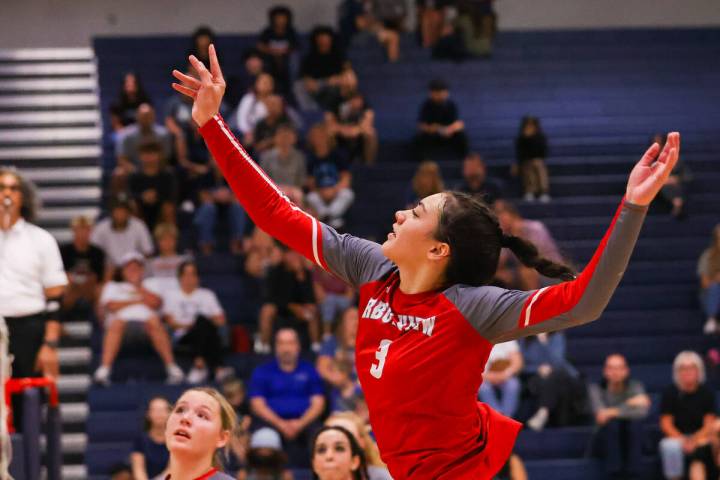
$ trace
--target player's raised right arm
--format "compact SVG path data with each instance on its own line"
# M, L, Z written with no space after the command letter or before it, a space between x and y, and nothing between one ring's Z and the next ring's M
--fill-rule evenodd
M322 267L331 271L349 283L358 285L375 276L380 269L386 268L387 261L380 252L378 244L346 235L340 235L332 228L323 224L291 202L251 158L231 132L219 114L219 110L226 85L212 44L209 52L210 60L210 71L192 55L190 61L198 74L199 80L174 69L173 74L182 84L173 83L173 89L194 99L192 114L194 120L200 127L200 132L223 174L240 203L256 225L269 234Z
M250 157L232 133L219 114L219 110L225 89L225 82L212 44L209 51L210 61L210 71L192 55L190 61L198 75L197 79L176 70L172 73L182 84L173 84L174 89L194 99L192 114L194 120L200 127L200 132L216 162L240 203L256 225L274 237L318 264L324 267L319 244L321 236L320 223L314 218L292 203Z

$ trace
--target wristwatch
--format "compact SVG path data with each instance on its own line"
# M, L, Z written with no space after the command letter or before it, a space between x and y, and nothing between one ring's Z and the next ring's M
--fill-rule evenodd
M59 341L58 340L54 340L50 341L46 340L43 344L48 347L54 349L58 349L59 345Z

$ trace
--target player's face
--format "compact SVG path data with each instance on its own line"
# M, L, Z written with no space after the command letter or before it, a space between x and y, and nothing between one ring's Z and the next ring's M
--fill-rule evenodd
M325 426L336 426L344 428L350 432L355 438L363 448L361 436L360 437L356 423L351 420L347 418L331 418L326 421Z
M398 211L395 215L396 222L392 226L393 230L388 235L387 239L382 245L382 250L386 257L399 265L406 264L416 264L424 260L428 251L439 242L434 237L434 233L437 229L440 216L445 200L444 193L439 193L423 198L418 205L411 209Z
M353 470L358 468L359 464L358 456L353 458L349 441L345 435L338 431L334 430L329 430L320 434L317 440L313 453L312 468L321 480L342 480L351 479Z
M220 406L216 400L206 393L192 390L183 394L168 417L165 433L166 445L171 455L185 455L195 458L201 458L214 453L216 449L221 448L227 443L229 435L222 428L222 422Z

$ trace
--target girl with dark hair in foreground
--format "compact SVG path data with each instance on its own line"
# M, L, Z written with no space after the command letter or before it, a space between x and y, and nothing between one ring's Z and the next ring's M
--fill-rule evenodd
M172 74L183 83L172 87L194 99L193 114L202 135L240 203L259 227L360 290L360 319L356 343L356 365L383 460L394 479L489 479L500 469L510 455L520 424L475 401L483 369L493 344L587 323L600 317L625 271L648 207L677 161L680 134L671 133L662 152L654 143L631 172L626 193L607 232L587 267L576 277L569 268L540 257L535 246L518 237L505 234L488 206L460 192L443 192L424 198L413 208L396 212L396 221L383 245L348 235L341 235L292 204L257 166L233 136L218 112L226 84L212 46L210 71L192 56L191 60L201 79L192 78L176 70ZM569 281L534 291L514 291L488 286L495 273L501 248L510 248L520 261L545 275Z

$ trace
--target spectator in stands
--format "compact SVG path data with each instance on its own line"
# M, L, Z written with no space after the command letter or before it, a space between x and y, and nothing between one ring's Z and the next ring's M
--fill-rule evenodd
M355 199L355 193L349 188L345 188L340 185L340 175L335 165L331 163L325 163L317 166L313 173L316 189L308 193L305 199L307 205L314 213L319 220L329 225L339 231L344 231L346 224L345 215Z
M289 124L283 123L277 126L273 139L273 147L260 154L260 166L275 183L296 203L304 197L302 190L307 181L307 172L306 159L304 153L296 148L297 136L295 129Z
M458 2L458 15L455 21L455 25L463 39L464 46L467 53L475 57L489 57L492 52L492 45L497 29L497 16L493 8L493 0L462 0Z
M225 101L230 105L237 105L242 97L244 95L254 87L257 77L264 72L269 71L264 61L264 55L255 48L250 48L242 54L243 68L238 76L229 76L226 80L228 83L228 91Z
M680 157L660 192L661 197L672 207L671 211L671 215L678 219L683 219L686 215L685 185L692 180L692 173L683 160ZM665 143L665 138L662 134L658 133L653 136L651 143L658 143L662 149Z
M352 304L355 297L355 292L353 288L334 275L317 265L313 266L313 284L316 300L319 306L321 317L323 324L323 338L326 339L332 335L333 328L336 326L336 321Z
M282 245L283 255L283 261L269 270L266 281L266 292L265 299L259 314L259 333L256 339L254 347L256 353L270 353L270 347L269 343L276 320L293 323L307 323L313 351L317 352L320 348L319 313L315 300L312 282L312 275L300 254Z
M292 11L285 6L274 6L268 12L269 25L261 32L257 44L257 48L266 58L270 73L273 77L278 87L277 91L286 96L290 94L291 76L290 60L293 53L298 50L299 46L298 36L293 25Z
M110 480L134 480L131 468L125 464L121 463L112 466L109 470L109 476Z
M105 259L105 253L98 247L90 243L90 237L93 224L91 220L84 216L78 216L73 218L70 224L73 234L72 241L61 246L60 251L69 283L65 289L63 297L63 310L68 313L76 306L79 301L84 302L86 306L94 307L99 295L99 289L104 279Z
M261 279L266 277L269 270L273 267L277 265L282 261L283 253L273 238L261 229L255 227L251 235L245 243L244 249L246 256L245 267L245 271L249 276L257 279Z
M330 397L330 407L332 411L355 411L358 401L362 400L362 393L355 366L355 342L358 324L358 312L356 307L349 307L343 313L341 319L336 328L336 335L328 337L324 342L316 360L316 368L322 379L331 386Z
M666 389L662 396L660 411L660 427L664 437L660 443L660 451L665 479L678 479L685 476L685 472L689 469L689 475L691 479L717 478L716 467L712 458L711 442L711 434L716 417L715 395L705 384L705 368L702 360L696 352L684 351L677 355L673 363L673 376L674 384Z
M368 478L367 468L364 453L354 436L343 427L335 426L326 426L321 428L313 439L312 446L312 468L315 478L322 480L344 479L363 480Z
M344 0L340 6L340 29L344 47L348 46L351 39L355 34L362 32L374 36L385 49L388 61L395 63L400 57L400 31L407 12L404 0Z
M199 26L194 32L192 36L192 45L186 56L193 55L209 68L209 46L216 42L216 35L210 27L206 26Z
M440 38L447 13L448 8L453 4L452 0L416 0L417 23L421 45L425 48L433 48Z
M194 387L184 392L177 401L169 417L165 431L167 447L170 454L168 479L201 478L219 480L232 480L230 476L216 471L223 466L218 450L226 449L236 426L236 418L233 408L216 389L203 387Z
M226 324L225 314L214 292L205 288L201 288L196 264L192 261L185 261L178 268L179 289L167 292L164 296L165 302L163 306L166 321L172 332L177 356L188 352L193 360L193 366L186 379L189 384L200 384L205 382L212 371L218 383L227 372L223 367L223 346L218 329Z
M136 122L137 111L140 105L145 104L150 104L151 102L143 87L137 74L133 72L126 72L123 77L123 83L117 99L110 105L110 118L113 131L117 133L126 127Z
M449 88L443 80L435 79L429 83L429 98L421 105L418 118L418 133L415 142L419 158L426 158L437 153L443 154L447 152L459 157L464 157L468 150L468 140L466 135L464 122L459 118L457 106L450 98Z
M487 175L487 168L480 154L476 152L472 152L464 158L462 170L463 179L460 183L456 185L455 190L469 194L486 203L491 205L498 199L503 197L503 186L501 181Z
M697 273L700 280L700 296L703 309L707 319L703 329L706 334L720 333L720 325L718 322L718 315L720 315L720 223L713 228L712 240L708 248L705 249L699 259L697 267Z
M377 444L370 434L370 426L359 416L353 412L345 411L343 412L333 412L325 422L325 426L339 426L344 428L352 434L363 451L366 459L368 474L368 480L392 480L387 468L381 458Z
M523 185L524 199L529 202L538 199L545 204L551 200L549 193L550 189L548 171L545 162L548 152L547 139L543 132L538 117L526 116L522 118L519 134L516 139L516 157L517 163L513 165L512 170L513 175L519 174Z
M164 106L164 124L167 130L177 138L178 136L182 137L188 130L192 122L192 99L176 92L177 93L168 98ZM188 64L184 72L188 75L196 75L192 65Z
M238 419L238 426L247 432L249 430L252 422L249 401L246 395L246 391L245 386L242 380L236 377L231 375L221 382L222 391L223 395L234 408Z
M335 137L340 147L348 151L351 161L362 159L364 163L370 165L374 164L377 153L378 145L377 133L374 126L374 112L368 105L363 95L355 90L348 99L342 102L335 112L326 112L325 117L329 130Z
M173 141L172 136L165 127L155 124L155 111L151 105L144 103L137 108L137 122L125 128L117 146L117 165L113 173L111 184L112 192L117 193L125 190L128 176L136 170L140 163L140 146L145 143L155 142L160 144L162 151L162 157L166 162L171 158Z
M194 215L193 222L198 232L198 242L201 252L205 255L210 255L215 247L215 229L221 207L226 211L227 215L230 233L230 253L237 255L243 252L243 238L247 221L247 215L236 199L223 179L215 177L219 174L213 164L212 173L216 186L211 189L200 190L198 194L200 204Z
M300 468L308 466L306 448L309 440L325 407L323 382L312 364L300 358L301 349L299 336L295 330L288 328L282 328L277 332L275 342L275 359L256 368L251 376L249 392L251 409L260 422L275 428L283 437L284 449L290 457L291 467Z
M143 433L135 439L130 459L134 480L146 480L160 478L165 478L168 473L169 454L166 447L165 434L165 426L171 410L171 405L165 397L158 396L150 399L145 412Z
M338 95L337 89L341 73L348 65L347 59L338 44L334 31L329 27L322 26L314 28L310 36L310 51L302 60L299 74L302 79L294 85L294 93L300 107L304 110L316 110L320 108L326 109L331 108Z
M548 334L542 334L524 338L519 341L524 362L523 375L527 380L528 391L537 403L537 412L525 423L534 430L540 431L548 424L555 427L573 425L582 419L582 415L586 410L586 388L577 371L565 357L566 349L565 333L559 332Z
M486 364L483 376L484 380L479 389L478 398L492 408L511 418L516 413L519 403L521 388L518 376L523 366L523 359L518 342L514 340L494 345Z
M440 37L432 48L432 58L438 60L449 60L457 62L464 61L467 57L467 53L464 42L464 39L461 32L452 20L454 14L445 15L442 25Z
M252 146L254 142L253 133L255 128L259 122L267 116L267 112L266 100L273 95L275 87L273 77L266 73L262 73L257 78L253 89L245 94L242 98L237 108L236 119L236 126L243 136L243 143L248 146Z
M630 372L625 357L620 354L611 354L606 358L603 373L603 380L598 384L592 384L589 388L589 395L597 428L595 441L599 456L604 460L605 470L610 478L634 478L639 477L641 470L643 437L642 420L647 417L651 403L642 383L630 378Z
M265 100L265 104L267 111L267 116L258 122L252 134L252 146L255 153L260 154L270 149L274 146L275 138L275 134L280 126L288 125L293 128L298 129L302 126L302 122L297 113L287 106L281 96L277 95L270 95Z
M153 233L158 250L158 255L149 259L147 263L147 276L154 279L156 289L163 292L173 290L179 288L178 279L178 268L182 263L191 259L190 255L178 253L177 246L179 231L175 225L166 223L162 223L157 225Z
M439 166L435 161L425 160L419 164L413 177L411 183L411 188L407 196L406 204L406 208L413 208L419 201L427 196L442 192L444 191L444 184L441 171Z
M267 427L263 427L254 432L250 439L249 450L247 456L247 462L246 475L237 478L240 478L249 480L254 479L293 480L294 476L291 470L287 469L288 463L288 456L283 450L281 437L276 430Z
M178 164L178 175L180 186L180 197L183 202L182 209L191 213L196 205L201 202L204 192L214 189L218 182L214 168L214 162L195 123L191 122L180 138L179 136L176 143Z
M524 219L513 204L504 200L497 200L494 204L494 209L502 229L508 234L520 237L533 243L543 257L556 262L565 262L554 239L545 225L541 221ZM507 250L502 250L497 275L505 283L524 290L531 290L551 285L555 281L539 275L536 270L524 266Z
M527 480L528 478L527 472L524 464L519 455L512 453L503 467L492 480Z
M142 220L136 218L131 215L131 206L129 198L125 195L118 195L111 200L110 207L110 216L102 220L95 225L91 233L90 242L104 251L108 262L105 272L105 280L109 280L114 275L116 267L120 264L121 260L126 254L137 251L146 256L152 255L153 246L151 237L147 227Z
M102 351L101 364L94 374L94 382L109 385L112 366L121 346L128 323L133 328L140 327L144 330L157 353L165 364L168 384L176 384L182 382L185 376L175 362L169 337L161 322L158 311L161 305L161 299L158 293L151 291L143 280L145 259L140 253L130 252L123 257L119 265L122 273L122 280L118 282L109 282L104 286L99 303L104 316L105 331Z
M166 167L161 145L155 142L148 142L140 145L138 149L140 161L140 168L131 174L129 180L129 191L134 200L139 218L143 219L151 232L159 222L175 224L175 207L177 200L177 183L174 173Z
M316 189L314 172L319 171L319 167L324 164L333 164L339 173L339 180L338 184L339 188L350 188L352 179L348 164L346 160L336 147L335 143L326 125L322 123L318 123L313 126L308 133L307 140L308 147L307 166L309 175L308 182L309 190Z

